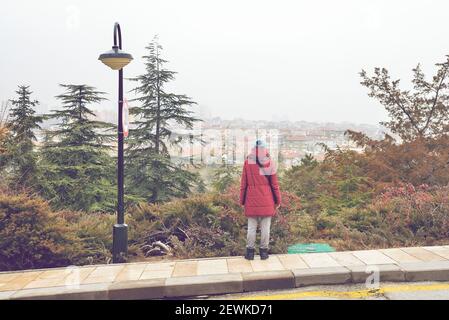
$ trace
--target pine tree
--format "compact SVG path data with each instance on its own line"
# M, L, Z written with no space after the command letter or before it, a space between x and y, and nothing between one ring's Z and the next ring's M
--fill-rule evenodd
M164 65L167 61L161 58L162 47L158 42L157 36L147 47L148 55L144 56L146 73L130 80L139 83L133 91L138 97L132 101L140 102L140 106L130 108L130 113L136 120L132 123L133 129L131 129L125 159L126 166L125 173L131 193L141 196L151 202L163 201L172 197L181 197L186 195L196 183L198 176L172 160L169 153L168 144L175 145L179 143L179 139L174 138L173 125L187 129L192 129L194 123L198 121L187 108L195 104L189 97L168 92L165 85L174 80L175 72L167 70Z
M10 100L12 106L10 109L7 129L10 133L5 144L7 151L4 157L0 158L1 167L6 168L11 183L16 187L29 187L33 186L37 172L37 157L34 148L34 143L36 139L35 131L41 129L40 124L43 120L43 116L37 116L35 108L39 105L39 101L31 99L32 92L29 90L29 86L19 85L16 93L18 98Z
M8 153L7 142L10 135L10 131L8 128L8 103L6 102L2 102L0 109L0 171L4 170L5 163L4 163Z
M308 153L301 159L300 164L301 166L313 168L314 167L317 165L318 165L318 161L315 159L311 153Z
M224 164L220 165L220 166L213 170L213 176L212 174L213 179L212 186L216 192L224 192L232 185L238 183L239 176L241 173L241 169L234 165Z
M52 111L48 118L60 120L57 128L48 132L42 151L44 177L42 185L42 193L58 208L69 208L74 210L99 211L114 210L116 191L114 187L114 162L110 155L112 136L108 131L113 128L112 124L94 120L95 114L88 106L105 100L103 93L90 86L84 85L60 85L66 91L55 98L61 101L61 109Z

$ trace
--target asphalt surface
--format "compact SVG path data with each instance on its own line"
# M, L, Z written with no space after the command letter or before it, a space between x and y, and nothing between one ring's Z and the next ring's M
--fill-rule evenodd
M368 286L364 284L333 285L325 286L313 286L288 290L270 291L263 291L239 294L230 294L226 295L197 297L196 299L229 300L449 300L449 282L414 282L400 283L386 282L376 286Z

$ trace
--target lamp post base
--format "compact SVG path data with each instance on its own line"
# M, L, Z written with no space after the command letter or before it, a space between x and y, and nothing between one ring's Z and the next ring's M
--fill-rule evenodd
M113 251L112 249L113 257L113 263L121 263L126 262L127 258L127 246L128 232L128 228L127 224L115 224L113 227Z

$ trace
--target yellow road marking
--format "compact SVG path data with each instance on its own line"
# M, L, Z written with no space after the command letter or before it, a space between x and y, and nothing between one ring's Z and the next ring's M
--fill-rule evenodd
M430 291L445 290L449 289L449 284L443 283L439 284L428 284L430 285L416 284L403 285L387 286L380 289L386 292L400 292L421 291Z
M379 288L380 289L349 291L335 291L329 290L300 292L279 294L248 296L237 299L240 300L279 300L296 299L314 297L325 297L351 299L359 299L378 296L390 292L403 292L426 291L449 290L449 284L431 284L427 285L417 284L415 285L403 285L387 286Z

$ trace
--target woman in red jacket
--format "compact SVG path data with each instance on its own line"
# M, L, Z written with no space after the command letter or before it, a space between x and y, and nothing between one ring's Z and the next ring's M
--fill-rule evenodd
M255 245L257 225L260 224L261 233L260 256L262 260L268 259L268 249L270 234L271 219L276 213L276 209L280 206L281 200L280 190L276 173L274 169L274 164L270 157L264 144L261 140L257 140L255 145L250 154L245 161L241 178L240 197L240 204L244 206L245 215L248 219L247 244L245 258L249 260L254 260Z

